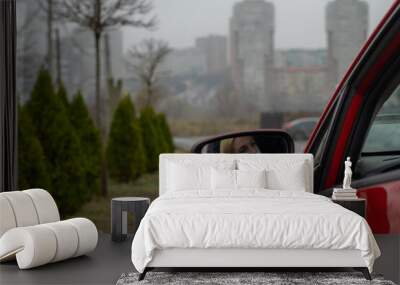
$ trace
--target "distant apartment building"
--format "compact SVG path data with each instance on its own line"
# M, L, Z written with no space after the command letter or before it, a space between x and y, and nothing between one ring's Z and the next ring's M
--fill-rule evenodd
M226 37L217 35L210 35L204 37L196 38L194 46L178 49L173 49L171 53L167 56L160 69L165 72L168 72L169 77L185 77L212 76L220 74L226 71L227 67L227 41Z
M235 87L243 99L245 99L253 105L264 111L270 111L275 109L273 96L274 92L273 80L274 56L274 8L273 4L262 0L245 0L235 4L233 10L233 14L230 20L230 60L232 71L232 76Z
M206 74L207 70L207 59L205 54L200 48L196 47L188 47L190 48L175 49L167 56L160 69L164 72L168 72L168 77L185 76L189 77L192 76L201 76Z
M227 40L225 36L212 35L203 37L196 38L194 45L190 47L178 49L173 49L160 66L159 71L162 76L161 85L165 84L167 92L177 95L176 97L197 108L205 107L209 107L209 103L212 99L220 86L222 86L226 78L227 68Z
M327 59L326 50L322 49L290 49L288 50L276 50L275 55L275 68L274 77L276 93L275 100L277 105L275 111L280 112L320 112L328 100L330 93L327 87Z
M281 49L275 51L275 57L274 61L275 63L275 67L306 67L325 66L327 62L327 55L325 49L306 49L294 48L292 49Z
M368 6L366 2L358 0L336 0L329 3L326 8L326 19L327 39L328 55L329 81L333 87L337 84L340 78L342 77L367 38L369 17Z
M204 53L206 62L206 73L211 76L220 74L225 72L227 67L227 39L225 36L215 35L209 35L209 36L197 38L196 41L196 47Z

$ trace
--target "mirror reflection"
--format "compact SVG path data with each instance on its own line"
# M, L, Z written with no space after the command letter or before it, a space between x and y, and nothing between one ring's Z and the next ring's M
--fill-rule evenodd
M227 137L221 138L217 138L205 143L202 147L201 152L204 153L238 153L236 154L245 153L251 154L264 153L286 153L290 152L287 140L283 137L278 135L264 134L260 134L256 133L251 135L238 135Z
M258 146L255 140L252 136L244 136L242 137L230 138L222 140L220 143L220 153L260 153L260 151Z

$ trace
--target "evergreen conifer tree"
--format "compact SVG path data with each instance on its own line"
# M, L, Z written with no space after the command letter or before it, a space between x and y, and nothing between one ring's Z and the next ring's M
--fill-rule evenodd
M67 92L65 87L63 83L61 82L59 87L57 91L57 95L66 108L68 108L69 104Z
M146 163L147 161L146 167L147 171L152 172L158 170L158 159L159 155L163 150L164 148L160 139L160 133L155 112L149 105L148 107L144 107L141 111L140 118L140 125L143 141L143 143L146 155Z
M107 150L107 155L110 177L119 182L128 182L137 178L146 171L146 158L142 140L142 135L138 121L138 120L135 116L134 106L129 96L127 96L121 100L117 107L113 117Z
M87 200L94 194L100 194L100 174L101 152L101 144L99 131L95 127L84 101L82 94L78 92L69 105L69 115L71 123L79 139L82 152L82 167L84 168L85 182L85 189L83 197Z
M66 215L74 213L81 205L84 201L81 196L84 191L84 172L81 163L81 159L82 153L78 137L68 118L64 105L58 96L55 95L50 74L45 69L39 71L38 77L33 89L31 97L27 104L27 110L29 111L36 134L43 148L44 153L48 162L48 170L50 177L51 188L49 190L57 202L62 215Z
M18 183L19 189L42 188L47 190L50 189L50 181L49 174L46 167L46 159L41 145L38 139L35 135L34 128L32 124L30 116L24 107L20 107L18 113Z
M158 147L158 154L157 156L162 153L168 153L169 151L169 146L165 136L164 137L164 132L160 123L159 116L153 110L152 117L152 121L155 126L156 132L156 140Z
M162 112L157 115L158 119L159 127L160 129L165 142L166 142L167 146L167 148L166 152L173 153L175 150L173 140L169 126L165 116Z

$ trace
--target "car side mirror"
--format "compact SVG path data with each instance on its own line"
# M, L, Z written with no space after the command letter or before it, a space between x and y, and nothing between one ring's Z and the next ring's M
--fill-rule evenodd
M281 130L257 130L251 131L230 133L207 138L193 145L191 152L194 153L294 153L295 148L293 139L289 134Z

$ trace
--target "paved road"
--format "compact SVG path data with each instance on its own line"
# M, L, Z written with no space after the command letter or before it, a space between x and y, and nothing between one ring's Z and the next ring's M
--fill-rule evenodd
M175 146L182 150L187 151L189 152L194 143L195 143L207 137L174 137L174 142ZM307 141L298 141L296 142L295 143L295 151L300 153L303 152L306 142Z

